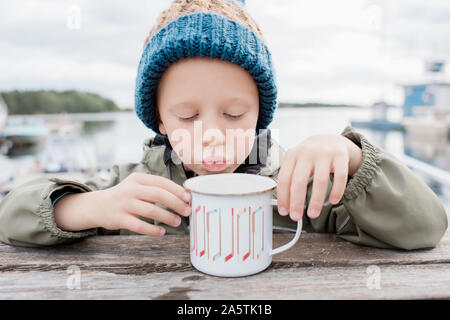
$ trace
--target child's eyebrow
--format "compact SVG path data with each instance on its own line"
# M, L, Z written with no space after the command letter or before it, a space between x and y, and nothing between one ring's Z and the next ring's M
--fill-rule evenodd
M179 102L171 105L170 108L171 111L173 111L181 107L192 107L194 103L192 102L186 101L182 101L184 102Z
M251 102L247 99L242 97L231 97L233 98L226 99L224 102L224 104L229 105L227 104L234 103L238 103L247 107L249 107L251 106Z

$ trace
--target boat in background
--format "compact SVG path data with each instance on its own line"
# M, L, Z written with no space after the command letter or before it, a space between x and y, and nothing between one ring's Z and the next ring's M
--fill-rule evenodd
M378 130L385 131L394 130L403 131L405 130L404 126L402 122L396 121L392 121L388 120L388 110L391 108L396 108L395 106L389 105L383 101L374 103L371 107L372 115L372 120L368 121L363 121L351 120L352 127L357 128L368 128L374 130Z
M428 108L424 108L426 109L422 109L422 113L416 110L416 116L408 117L404 117L403 123L408 134L409 135L416 138L429 139L445 139L450 139L450 110L446 111L447 110L431 110Z
M379 102L372 105L372 121L351 121L352 126L357 127L363 127L372 129L391 130L400 130L406 132L406 134L420 139L450 139L450 82L445 80L445 75L443 72L446 61L427 61L425 70L427 74L426 80L418 82L401 84L404 91L404 101L401 107L402 113L402 119L398 122L389 121L387 114L388 109L395 106L390 106L383 102Z
M83 125L81 121L75 121L71 119L67 113L62 114L58 115L54 119L46 121L46 126L49 130L52 136L61 137L61 138L68 137L76 137L80 135L83 129Z
M7 153L10 147L10 143L6 142L8 141L3 137L3 133L5 126L6 128L6 123L8 115L8 110L7 106L2 97L0 93L0 155L5 154Z
M40 150L45 146L49 135L49 131L44 122L34 118L25 116L8 116L8 106L0 94L0 153L10 156L15 156L32 154Z
M432 81L425 83L404 85L405 90L404 115L403 123L408 134L420 138L450 138L450 83Z
M6 154L7 155L12 157L22 155L34 154L45 147L49 135L49 131L43 123L33 121L31 122L25 122L11 123L8 119L8 122L1 134L2 139L8 147Z
M6 120L8 115L8 111L7 106L3 99L1 95L0 96L0 133L2 132L6 125Z
M441 60L427 61L425 66L426 74L425 81L403 84L405 95L403 107L403 120L407 133L415 138L430 139L445 139L450 138L450 83L446 78L444 72L445 61Z

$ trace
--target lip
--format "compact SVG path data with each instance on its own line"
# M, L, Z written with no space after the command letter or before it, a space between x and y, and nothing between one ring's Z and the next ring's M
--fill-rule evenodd
M227 159L219 158L207 158L202 161L202 164L205 169L209 171L215 172L220 171L226 168L227 165L226 160Z

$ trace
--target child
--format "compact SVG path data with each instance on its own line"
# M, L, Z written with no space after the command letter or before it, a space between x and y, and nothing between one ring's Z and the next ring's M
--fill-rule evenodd
M162 13L147 39L138 69L136 85L136 113L145 125L157 133L156 137L144 140L143 155L140 162L113 166L109 179L94 178L84 182L47 177L32 180L12 190L0 204L0 240L7 244L23 246L42 246L73 242L77 239L96 234L142 234L159 237L165 233L187 233L191 197L181 185L191 176L227 172L240 172L270 176L279 183L273 195L278 199L278 212L274 211L274 225L295 228L297 219L303 219L306 232L330 232L356 244L385 248L417 249L436 246L447 229L448 223L444 208L431 189L389 153L373 145L362 135L347 126L340 135L320 135L312 136L286 152L272 138L268 128L276 106L277 92L271 58L260 29L245 10L245 1L229 0L182 0L173 2L170 8ZM233 129L239 139L251 138L246 143L226 148L231 142L224 139L224 132ZM200 132L217 132L209 138L205 133L196 141L195 132L200 127ZM195 140L185 139L179 144L180 132Z

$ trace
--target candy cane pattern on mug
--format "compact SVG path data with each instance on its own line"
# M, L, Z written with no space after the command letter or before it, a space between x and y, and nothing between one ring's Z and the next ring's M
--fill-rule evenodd
M191 237L191 253L195 255L208 260L217 261L222 258L225 263L233 259L237 259L241 262L246 262L249 258L258 260L264 250L264 211L260 205L256 210L252 211L251 206L245 207L240 211L235 208L231 208L231 215L227 216L222 213L222 208L215 208L208 210L205 205L197 205L193 212L192 221L193 234ZM231 243L230 250L223 254L223 245L222 241L223 229L222 219L231 219ZM261 228L261 241L259 249L254 247L258 243L254 233L258 233L256 228ZM218 248L211 248L211 240L217 240ZM247 238L247 232L243 231L248 229L248 241ZM203 220L203 226L200 224ZM240 251L244 248L244 252ZM217 249L212 252L213 249Z

